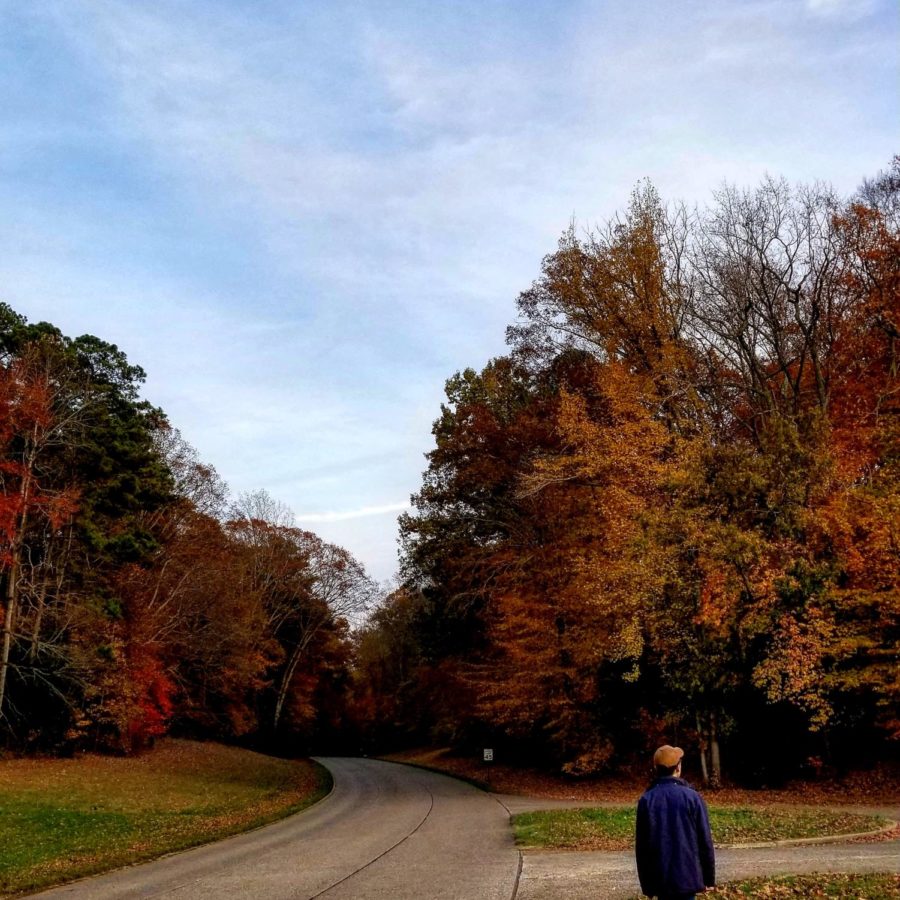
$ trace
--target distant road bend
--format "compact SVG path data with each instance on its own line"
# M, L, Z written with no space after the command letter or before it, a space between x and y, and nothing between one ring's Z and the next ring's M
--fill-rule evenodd
M521 857L513 844L507 811L497 800L469 785L443 775L376 760L333 758L320 760L334 775L335 789L330 796L312 808L268 827L165 858L46 891L37 897L101 900L162 897L172 900L247 898L254 900L356 900L378 898L397 900L514 900L521 868Z

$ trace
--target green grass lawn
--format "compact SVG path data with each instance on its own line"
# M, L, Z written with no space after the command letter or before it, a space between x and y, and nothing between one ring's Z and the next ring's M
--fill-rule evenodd
M156 750L134 758L87 756L74 759L25 759L0 761L0 896L8 896L203 843L269 822L311 805L330 790L330 775L313 762L283 760L220 745L171 740L162 742Z
M892 874L818 874L759 878L727 884L703 895L704 898L726 898L730 900L743 900L747 898L762 897L777 900L781 898L809 898L813 897L836 898L840 900L897 900L900 896L900 875Z
M883 818L823 810L768 808L751 809L712 806L709 810L712 833L716 844L748 843L864 832L876 829L887 823ZM513 820L517 844L525 848L588 850L624 850L633 847L635 820L635 807L549 810L517 815Z

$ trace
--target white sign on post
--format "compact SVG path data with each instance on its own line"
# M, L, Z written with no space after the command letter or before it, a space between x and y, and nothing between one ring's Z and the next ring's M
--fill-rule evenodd
M493 749L484 749L483 756L484 762L492 762L494 758L494 753Z

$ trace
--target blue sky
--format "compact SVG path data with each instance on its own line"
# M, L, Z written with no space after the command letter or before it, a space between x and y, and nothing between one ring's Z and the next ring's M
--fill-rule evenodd
M237 492L262 488L295 510L299 523L348 548L381 580L396 569L396 516L418 486L446 378L461 367L479 367L501 351L517 293L528 286L572 217L587 226L621 209L636 181L649 176L666 198L703 202L723 181L752 186L766 171L795 180L823 179L846 193L900 152L900 13L894 0L697 0L693 2L266 2L98 0L0 0L0 297L31 320L48 319L70 334L93 333L116 343L148 371L146 393Z

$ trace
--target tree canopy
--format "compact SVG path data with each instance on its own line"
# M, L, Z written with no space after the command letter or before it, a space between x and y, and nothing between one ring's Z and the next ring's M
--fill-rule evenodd
M294 526L289 513L261 492L229 504L227 490L212 467L202 463L162 412L139 398L144 373L116 347L90 335L70 339L49 323L30 324L6 305L0 305L0 580L3 612L0 645L0 740L13 747L55 749L86 747L132 750L171 730L303 749L333 718L349 661L348 617L361 615L375 598L376 587L350 553Z
M846 201L822 185L796 186L768 178L756 190L721 189L706 209L664 204L650 184L638 185L624 214L583 236L571 226L519 302L519 320L508 329L509 355L450 378L421 488L401 524L405 585L370 627L365 647L402 645L405 670L377 674L395 685L414 667L420 684L452 678L458 689L444 716L421 716L428 706L418 694L390 711L404 730L466 746L484 740L575 774L597 772L674 735L700 749L707 778L719 780L723 757L733 770L769 777L824 759L857 761L899 736L900 568L898 465L898 337L900 333L900 164L899 160ZM783 736L776 754L766 742L775 729Z

